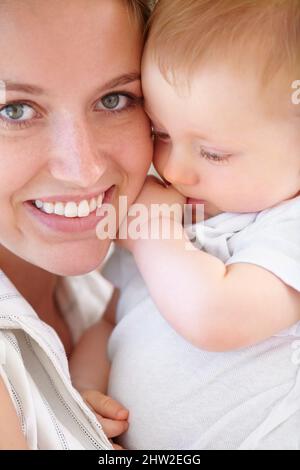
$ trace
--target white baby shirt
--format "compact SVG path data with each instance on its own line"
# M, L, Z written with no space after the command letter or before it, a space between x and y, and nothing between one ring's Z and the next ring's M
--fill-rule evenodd
M177 334L162 317L154 304L130 254L118 248L105 267L104 275L121 290L117 314L117 325L112 334L109 343L109 353L112 364L109 387L109 394L123 403L130 411L130 428L120 441L128 449L300 449L300 323L253 346L229 352L209 352L195 348ZM193 227L199 241L205 251L219 258L227 265L240 262L256 264L272 272L288 285L300 292L300 196L265 211L247 214L223 213Z

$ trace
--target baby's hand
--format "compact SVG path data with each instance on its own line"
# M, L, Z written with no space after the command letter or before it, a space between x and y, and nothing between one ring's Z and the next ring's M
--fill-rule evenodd
M129 412L121 405L116 401L96 390L86 390L80 393L84 400L94 413L102 426L107 437L111 439L120 435L127 431L129 425L128 422ZM121 450L121 446L114 445L115 450Z
M186 202L186 198L171 186L167 187L162 184L155 176L147 176L146 180L139 195L133 205L139 204L143 205L143 207L147 209L148 216L150 220L153 213L151 210L151 205L158 205L162 204L171 206L175 204L178 205L178 212L179 216L177 221L181 223L180 210ZM128 228L131 222L137 217L128 215L126 220L120 228L117 243L121 246L131 251L133 250L134 240L131 239L129 232L124 239L124 233L126 233L125 226ZM174 212L170 212L170 216L174 217Z
M134 204L143 204L150 208L152 204L166 204L171 205L176 203L182 205L186 202L186 198L180 193L171 185L167 187L159 180L154 176L149 175L146 179L144 184Z

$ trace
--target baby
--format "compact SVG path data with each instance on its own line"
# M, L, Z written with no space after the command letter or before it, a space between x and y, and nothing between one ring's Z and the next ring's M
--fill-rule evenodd
M106 275L116 283L121 293L116 314L116 325L110 338L108 351L111 365L108 393L130 409L130 427L120 442L128 449L300 449L300 373L297 352L300 335L300 109L292 100L292 84L300 75L300 5L298 0L218 0L160 0L153 13L143 61L143 86L146 110L152 122L155 144L154 165L169 187L150 177L137 201L149 207L154 203L203 204L205 221L196 221L193 227L203 248L195 250L185 233L180 217L173 216L167 221L183 236L154 239L128 239L119 241L132 255L118 248L106 267ZM165 214L159 218L162 223L168 220Z
M158 310L180 335L199 348L215 351L232 350L259 342L300 321L300 211L300 108L292 103L292 83L300 74L300 1L208 1L190 0L169 2L161 0L153 15L143 63L143 86L146 110L152 122L155 144L154 163L158 173L180 193L188 204L203 204L206 222L196 227L203 246L201 251L189 250L184 236L181 240L125 240L122 245L130 249ZM151 179L137 201L145 204L170 202L169 191Z

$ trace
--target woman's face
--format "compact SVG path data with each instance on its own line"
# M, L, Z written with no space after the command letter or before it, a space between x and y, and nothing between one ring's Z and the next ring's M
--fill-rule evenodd
M140 61L142 42L139 28L129 16L124 2L120 0L53 0L49 2L12 0L0 5L0 79L6 90L0 89L0 184L0 242L4 248L22 258L51 272L63 275L74 275L87 272L97 267L108 250L110 240L100 241L96 236L96 213L87 214L95 208L95 200L101 203L101 195L117 209L119 195L127 196L129 205L134 200L140 190L151 161L152 149L148 121L141 106Z

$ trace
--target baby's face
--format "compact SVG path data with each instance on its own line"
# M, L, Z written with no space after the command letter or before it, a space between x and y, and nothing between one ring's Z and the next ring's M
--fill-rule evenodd
M233 68L220 65L202 66L190 82L190 86L173 86L167 82L151 58L146 55L143 65L143 86L146 109L152 121L156 138L154 163L159 173L192 202L203 202L207 216L212 216L224 211L235 212L256 212L272 206L297 194L300 188L300 120L291 101L292 89L286 86L286 91L275 82L263 91L255 74L242 76L241 72L234 72Z

